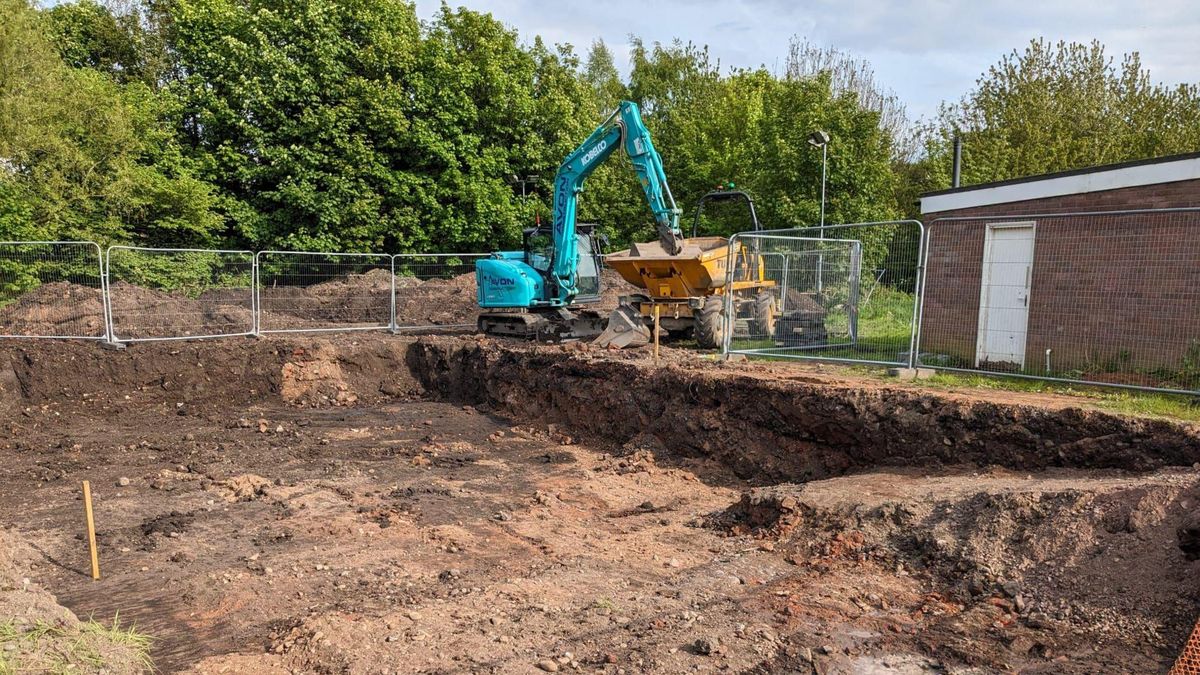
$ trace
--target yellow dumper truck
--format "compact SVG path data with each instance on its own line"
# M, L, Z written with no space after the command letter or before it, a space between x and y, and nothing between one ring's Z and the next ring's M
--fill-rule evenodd
M661 330L680 337L693 336L700 348L719 348L723 343L725 294L732 293L734 317L748 319L751 335L773 335L776 313L775 281L766 279L763 260L756 252L740 244L731 252L728 239L716 236L696 237L705 203L715 201L744 200L748 206L754 231L760 230L752 199L744 191L720 190L704 195L698 204L691 238L684 239L680 253L670 255L659 242L642 243L606 256L605 263L644 293L623 297L620 306L610 318L607 330L597 340L597 345L619 347L645 344L650 337L656 311Z

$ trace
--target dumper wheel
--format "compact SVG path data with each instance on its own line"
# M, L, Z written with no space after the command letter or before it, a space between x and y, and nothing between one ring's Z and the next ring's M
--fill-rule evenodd
M723 313L724 301L722 297L714 295L708 297L700 310L695 316L695 327L694 332L698 347L706 349L715 349L723 346Z
M763 290L758 293L754 300L752 317L749 323L750 332L752 337L758 339L773 339L775 331L776 307L775 297L769 290Z

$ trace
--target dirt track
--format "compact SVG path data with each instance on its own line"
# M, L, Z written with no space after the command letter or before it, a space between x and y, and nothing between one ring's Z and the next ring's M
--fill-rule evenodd
M0 345L0 388L4 388L0 519L41 556L25 574L80 616L120 616L156 637L155 661L164 672L527 672L545 670L625 673L727 670L733 672L1165 672L1197 615L1199 556L1180 536L1200 505L1200 434L1195 427L1075 410L1053 399L1009 395L1000 403L852 381L788 367L703 364L686 352L669 352L665 367L654 367L644 355L523 347L465 338L342 337L140 345L118 354L84 344ZM95 486L105 580L87 580L77 486L86 477Z

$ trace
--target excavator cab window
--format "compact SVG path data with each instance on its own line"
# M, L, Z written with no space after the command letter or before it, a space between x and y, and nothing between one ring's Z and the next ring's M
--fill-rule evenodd
M602 267L602 257L601 242L605 237L594 232L594 224L577 224L577 247L578 257L577 286L578 292L575 299L575 303L586 303L598 301L602 290L600 274Z
M593 231L593 226L580 223L577 227L576 241L578 258L577 273L577 293L574 303L586 303L598 300L601 292L600 270L602 265L602 253L599 241ZM554 253L554 240L552 231L549 227L529 228L524 231L524 245L527 263L541 274L548 276Z
M531 228L524 231L524 247L528 264L542 274L548 274L553 257L554 245L552 233L549 228Z

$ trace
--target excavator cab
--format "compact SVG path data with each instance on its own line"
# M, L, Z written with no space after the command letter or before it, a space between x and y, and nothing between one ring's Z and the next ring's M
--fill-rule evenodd
M588 304L599 300L602 289L600 275L605 237L595 234L595 224L579 223L576 227L576 243L578 259L576 284L578 291L574 299L575 304ZM523 248L527 263L544 276L548 276L554 253L554 238L552 229L548 226L540 226L535 228L529 228L523 231Z

